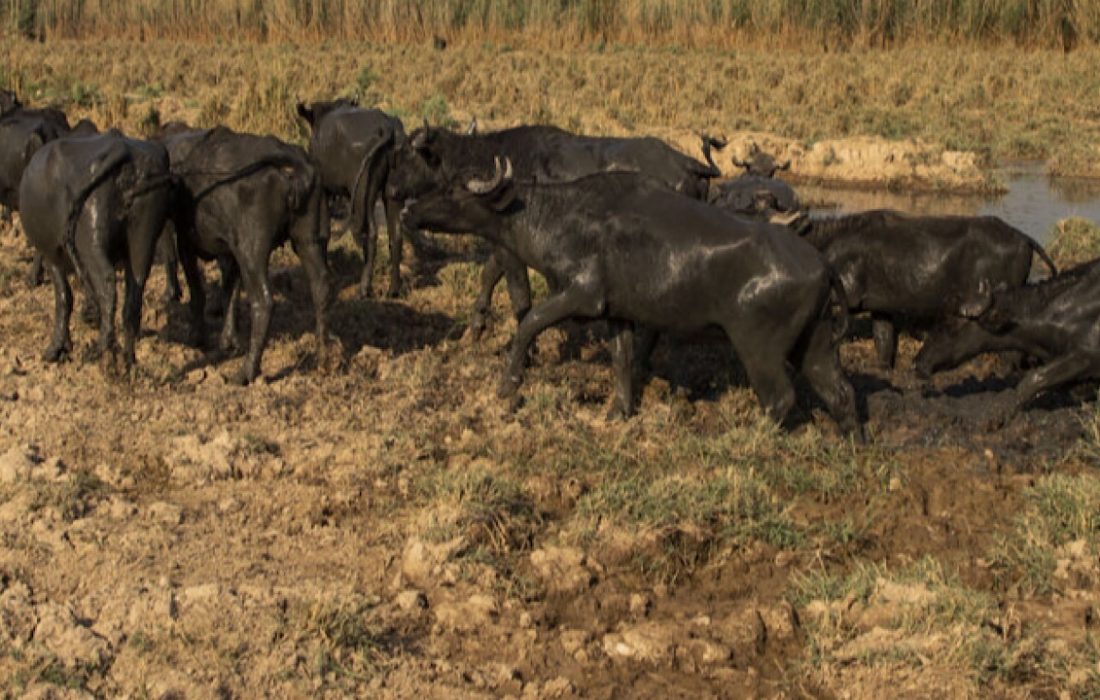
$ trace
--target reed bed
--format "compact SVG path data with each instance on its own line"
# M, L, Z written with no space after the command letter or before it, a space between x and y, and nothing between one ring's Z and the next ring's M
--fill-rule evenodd
M7 29L32 38L102 38L211 40L228 36L249 40L302 42L326 40L417 41L432 37L452 41L508 41L527 46L560 47L612 42L634 45L677 45L687 47L734 47L750 42L766 45L801 46L808 42L833 48L883 46L910 43L944 42L1011 43L1032 47L1071 49L1081 43L1095 44L1100 37L1100 3L1089 0L371 0L135 0L112 2L77 0L2 0L3 24Z
M157 123L179 118L203 127L220 123L304 143L307 133L294 111L294 101L358 94L363 104L377 105L415 126L423 117L435 124L463 124L473 115L487 128L524 123L546 123L583 133L616 135L662 133L662 129L729 134L738 131L765 131L810 144L826 139L865 136L940 144L949 149L976 152L986 162L1015 158L1058 158L1082 174L1100 161L1100 71L1100 48L1086 48L1069 53L1011 48L907 47L840 52L694 49L610 47L575 50L525 49L487 43L433 50L432 46L331 41L326 44L225 43L56 40L43 43L16 38L0 46L0 87L11 86L31 105L59 105L71 114L140 134Z

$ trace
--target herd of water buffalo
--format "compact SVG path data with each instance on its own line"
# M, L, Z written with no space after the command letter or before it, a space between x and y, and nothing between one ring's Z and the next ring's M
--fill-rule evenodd
M493 289L504 277L518 325L498 392L503 399L516 396L533 341L544 329L568 319L606 320L616 388L612 412L626 417L635 409L638 381L659 333L692 333L714 325L727 334L766 413L782 423L796 400L790 369L799 371L845 433L863 438L853 389L840 364L838 348L853 312L870 312L877 359L892 367L899 319L918 320L928 331L914 367L923 378L987 351L1012 351L1027 368L1005 419L1043 391L1100 374L1100 265L1093 262L1059 273L1045 251L1026 235L994 217L918 217L882 210L825 219L806 217L795 192L774 174L788 166L755 149L745 161L733 159L743 174L722 183L711 153L725 144L703 135L704 164L653 138L589 137L548 126L524 126L488 133L461 133L426 125L407 134L399 119L344 99L296 106L312 133L308 151L270 137L170 123L146 141L82 121L73 128L60 110L24 108L14 93L0 90L0 204L20 212L24 230L53 284L56 306L53 336L43 356L56 362L72 351L68 324L74 302L67 276L75 272L100 328L98 348L109 369L133 362L144 288L157 249L166 263L169 295L181 298L175 267L181 265L188 285L192 343L205 344L203 260L217 260L227 301L218 347L238 351L236 308L242 283L251 305L251 336L237 382L248 383L258 375L274 306L268 268L270 253L289 238L310 282L320 355L328 351L326 316L333 292L327 260L331 205L349 201L349 227L365 250L360 294L370 295L377 235L374 213L379 200L384 204L390 244L389 295L399 294L403 229L476 234L493 244L471 322L474 335L485 329ZM121 265L125 276L122 353L115 340L116 270ZM549 296L533 306L527 268L538 270L548 282ZM1033 254L1050 269L1046 279L1029 284Z

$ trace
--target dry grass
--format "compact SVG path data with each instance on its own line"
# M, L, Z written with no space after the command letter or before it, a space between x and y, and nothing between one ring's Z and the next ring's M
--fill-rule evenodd
M34 103L56 103L76 114L137 133L165 120L180 118L205 126L219 123L303 142L306 132L293 113L294 99L321 99L352 93L413 123L424 117L450 124L475 115L488 126L540 121L595 134L628 134L667 129L728 133L737 130L767 131L809 143L828 138L869 135L895 139L919 139L957 150L975 151L987 159L1046 157L1055 153L1086 152L1100 143L1098 49L1071 53L927 46L884 51L822 52L812 47L800 52L639 49L615 46L578 51L516 49L504 44L467 44L440 51L412 46L341 42L306 45L50 41L44 44L13 39L0 54L0 85L12 86Z
M872 46L946 39L975 42L1012 42L1025 45L1063 48L1100 38L1100 8L1095 3L1064 0L775 0L766 3L753 0L567 0L559 3L524 0L383 0L367 3L344 0L276 0L260 3L243 0L158 1L152 0L90 4L75 0L9 0L2 6L5 25L27 36L166 38L208 39L232 34L253 39L284 41L315 41L329 38L405 41L437 36L476 41L499 39L546 46L577 46L595 41L692 46L740 46L747 40L769 43Z

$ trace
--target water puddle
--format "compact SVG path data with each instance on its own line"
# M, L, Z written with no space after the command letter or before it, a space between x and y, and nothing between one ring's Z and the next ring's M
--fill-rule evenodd
M874 209L892 209L915 214L990 215L998 216L1043 244L1047 244L1054 224L1061 219L1077 215L1100 223L1100 179L1050 178L1045 172L1045 164L1040 161L1011 164L998 171L1009 192L1002 195L958 195L881 191L861 191L821 185L801 185L796 188L803 201L810 203L813 215L825 215L864 211Z

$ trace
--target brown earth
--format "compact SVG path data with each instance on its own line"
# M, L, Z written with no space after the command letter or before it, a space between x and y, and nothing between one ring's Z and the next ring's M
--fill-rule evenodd
M281 697L834 697L1050 694L1053 687L1093 688L1100 670L1086 653L1095 595L1067 585L1043 596L1007 591L992 575L986 552L1013 526L1028 488L1041 473L1087 469L1074 451L1086 435L1092 390L1050 399L996 433L983 428L989 411L1008 399L1005 367L984 359L921 388L907 373L916 342L906 339L899 371L874 370L866 339L847 345L843 359L865 401L871 445L847 446L816 403L801 400L793 434L778 432L764 420L722 343L661 341L639 416L624 424L603 419L610 391L606 353L593 342L578 360L557 362L554 332L542 340L518 410L511 414L492 393L511 325L500 321L478 345L461 335L476 279L475 247L447 240L448 259L425 257L406 270L412 290L399 302L355 299L359 262L345 236L332 257L341 288L332 323L347 360L339 372L316 368L306 283L289 251L276 255L277 314L261 381L244 389L225 383L239 359L215 361L182 344L184 312L156 300L164 285L158 269L148 291L137 369L130 380L105 380L94 362L79 359L95 332L74 319L77 360L55 366L40 361L54 307L48 287L29 289L22 280L30 255L8 225L0 233L0 657L0 696L172 698ZM971 636L1007 629L991 643L1016 651L1022 638L1039 639L1071 661L1053 671L1001 672L958 660L959 624L909 633L889 616L931 605L942 594L898 589L884 572L930 558L959 577L958 586L996 597L1007 610L966 628ZM594 498L637 480L643 496L654 483L708 488L722 479L763 489L753 507L773 515L756 530L727 534L755 516L740 514L667 520L660 511L623 519L630 506ZM873 592L842 607L844 637L823 643L819 613L838 603L805 601L792 593L812 574L859 571L868 566L882 572ZM1095 566L1086 548L1064 566ZM898 655L885 667L873 661L879 648Z

